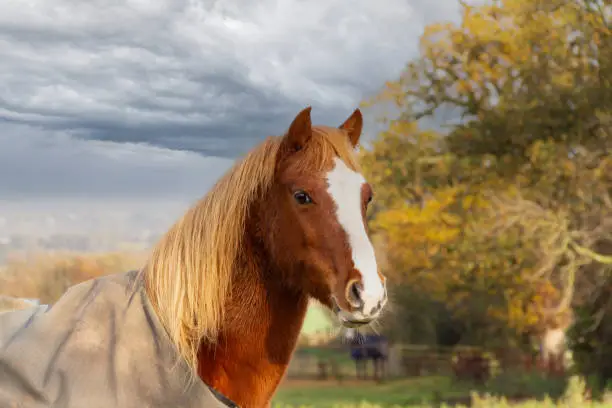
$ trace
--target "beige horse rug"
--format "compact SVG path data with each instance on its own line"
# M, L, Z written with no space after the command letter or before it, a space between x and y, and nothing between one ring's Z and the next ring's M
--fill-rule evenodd
M73 286L52 306L35 306L19 310L0 313L0 408L108 408L113 407L136 408L159 408L174 407L197 408L233 407L233 403L203 383L181 358L166 334L145 294L140 274L133 272L102 277Z

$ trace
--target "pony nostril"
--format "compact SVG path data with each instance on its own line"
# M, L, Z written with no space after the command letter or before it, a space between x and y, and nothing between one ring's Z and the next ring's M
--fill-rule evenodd
M352 285L351 286L351 294L354 299L359 300L360 300L361 294L361 292L357 283L356 283Z
M356 308L359 308L363 306L363 301L361 297L361 294L363 290L362 285L358 281L354 281L349 284L347 292L347 299L352 306Z

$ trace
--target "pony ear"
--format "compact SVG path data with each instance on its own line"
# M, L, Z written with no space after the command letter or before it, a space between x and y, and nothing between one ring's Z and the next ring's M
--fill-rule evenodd
M312 135L311 107L309 106L299 112L292 122L284 138L284 143L293 151L301 150L311 137Z
M358 145L361 136L363 125L363 118L361 113L359 109L356 109L352 114L343 124L339 126L339 129L346 131L352 146L355 147Z

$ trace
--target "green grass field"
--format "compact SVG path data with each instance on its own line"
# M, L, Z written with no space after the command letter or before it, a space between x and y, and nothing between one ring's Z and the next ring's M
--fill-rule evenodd
M385 406L397 405L404 406L433 402L439 390L443 390L443 398L448 399L469 398L469 391L465 386L453 385L450 379L440 377L423 377L412 379L391 381L383 384L378 384L367 381L347 381L340 385L336 382L298 381L290 381L283 385L277 394L274 402L283 405L289 405L296 406L307 405L315 407L332 407L338 404L357 404L364 401L373 402Z
M506 379L501 378L496 382L492 382L484 389L464 383L460 383L444 377L424 377L389 381L383 385L364 381L326 382L290 380L283 384L273 401L273 407L278 408L300 407L327 408L359 408L378 407L413 408L451 406L471 406L475 408L502 408L510 406L524 408L550 408L554 407L571 408L612 408L612 403L590 403L583 399L584 385L577 379L566 388L565 383L557 380L546 382L537 379L519 378L515 377ZM491 393L494 397L477 397ZM546 396L552 395L556 402ZM474 400L471 393L477 393ZM514 401L512 404L504 401Z

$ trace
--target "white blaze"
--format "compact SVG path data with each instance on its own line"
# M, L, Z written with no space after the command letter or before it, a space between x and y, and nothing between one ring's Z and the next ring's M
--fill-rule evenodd
M362 300L365 302L363 310L366 315L384 298L384 288L379 275L374 250L365 228L362 215L362 203L361 190L365 180L362 175L352 170L340 159L336 157L334 167L327 175L328 191L336 205L336 213L339 223L347 234L352 253L352 259L356 269L362 274L363 286Z

